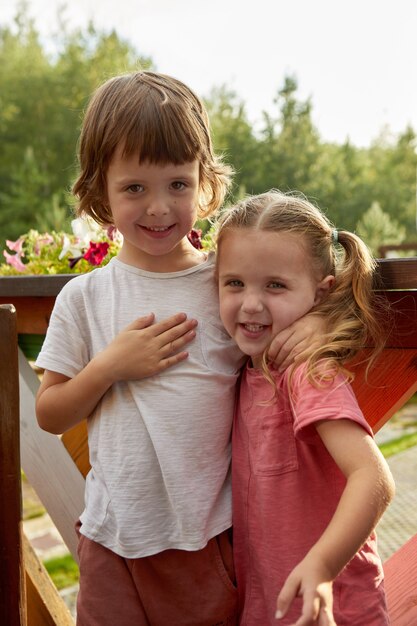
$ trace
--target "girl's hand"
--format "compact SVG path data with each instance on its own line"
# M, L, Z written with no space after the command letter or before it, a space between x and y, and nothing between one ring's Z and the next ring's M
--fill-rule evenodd
M337 626L333 616L333 605L332 582L329 577L324 568L321 568L307 556L291 573L288 577L278 596L276 618L279 619L285 616L291 605L295 597L303 597L303 602L302 611L300 616L293 626L309 626L313 625L326 626Z
M180 349L194 339L196 332L197 320L188 319L184 313L179 313L158 323L154 323L154 315L150 314L137 319L120 332L108 346L108 347L95 357L94 361L100 364L102 370L107 371L113 382L125 380L137 380L154 375L180 362L188 357L188 352Z
M270 363L281 372L294 363L303 360L319 346L322 340L322 336L326 331L325 319L313 313L309 313L293 323L285 329L278 333L272 341L268 353L268 358Z
M293 626L308 626L316 623L322 626L333 626L331 583L351 560L370 535L394 494L394 484L387 464L378 447L370 435L358 424L349 419L322 420L316 423L316 430L332 458L346 478L346 484L335 512L323 533L304 558L293 570L288 577L278 597L277 610L283 617L296 596L303 597L303 606L301 616Z

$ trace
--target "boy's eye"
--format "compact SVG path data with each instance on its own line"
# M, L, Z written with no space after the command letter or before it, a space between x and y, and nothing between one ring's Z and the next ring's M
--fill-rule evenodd
M277 281L272 281L268 283L268 287L272 289L285 289L285 285L284 284Z
M226 284L226 286L235 287L241 287L243 286L243 282L237 279L232 279L234 280L228 280Z
M172 186L174 189L179 191L185 188L185 183L181 181L174 181L172 184Z

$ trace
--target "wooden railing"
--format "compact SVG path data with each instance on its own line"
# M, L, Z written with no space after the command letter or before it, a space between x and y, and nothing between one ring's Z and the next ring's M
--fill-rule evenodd
M409 253L411 252L415 254L417 253L417 242L413 243L406 243L395 245L396 244L388 245L381 245L378 249L379 256L382 258L385 258L389 256L392 251L394 256L398 256L398 253Z
M35 415L34 399L39 383L38 378L17 344L18 336L45 335L56 294L72 276L0 278L0 342L1 348L0 375L0 501L2 506L0 520L0 624L10 626L68 626L74 622L29 544L22 535L20 466L24 471L75 558L77 541L73 525L83 507L84 478L89 468L85 421L61 438L44 432L38 428ZM387 327L389 334L387 345L367 379L362 359L356 359L354 388L365 416L376 432L417 390L417 258L407 259L384 259L379 262L379 280L376 286L387 296L392 306L391 320L381 320ZM410 626L417 623L417 534L385 562L387 596L392 626Z

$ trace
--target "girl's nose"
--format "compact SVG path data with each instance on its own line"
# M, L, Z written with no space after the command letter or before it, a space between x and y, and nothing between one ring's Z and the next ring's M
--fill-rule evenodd
M255 294L248 294L244 299L242 305L242 310L246 313L258 313L263 311L263 305L261 299Z

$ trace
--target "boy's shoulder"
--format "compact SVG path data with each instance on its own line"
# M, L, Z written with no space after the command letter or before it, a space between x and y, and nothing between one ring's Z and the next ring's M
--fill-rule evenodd
M111 280L112 269L109 262L106 266L94 269L92 271L76 275L64 285L59 295L59 299L66 298L72 298L77 297L77 294L92 293L98 288L108 285Z

